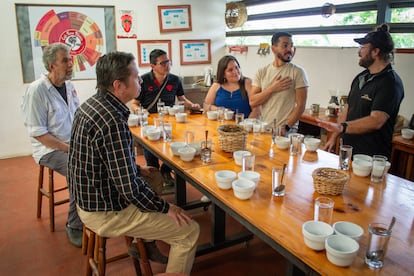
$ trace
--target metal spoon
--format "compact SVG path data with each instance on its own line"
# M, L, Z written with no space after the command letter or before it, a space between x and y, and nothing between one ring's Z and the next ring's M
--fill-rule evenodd
M390 224L387 231L390 233L391 233L393 227L396 221L396 218L393 216Z
M285 189L285 185L283 183L284 176L286 167L287 165L285 162L283 165L282 171L281 182L282 184L278 186L273 190L276 192L280 192L284 190Z
M208 146L208 142L207 144L208 138L208 130L206 130L205 133L205 148L209 147Z

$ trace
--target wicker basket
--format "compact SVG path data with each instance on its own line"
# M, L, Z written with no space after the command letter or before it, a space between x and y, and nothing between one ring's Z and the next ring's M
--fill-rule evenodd
M226 152L232 152L245 149L247 141L247 132L242 126L234 125L223 125L218 128L219 136L219 144L221 149Z
M314 188L319 194L333 195L337 195L341 194L343 190L345 185L349 179L349 175L345 172L337 169L329 168L319 168L315 170L312 173Z

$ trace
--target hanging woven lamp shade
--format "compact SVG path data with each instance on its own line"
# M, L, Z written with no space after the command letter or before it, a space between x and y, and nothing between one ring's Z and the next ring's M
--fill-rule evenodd
M231 29L233 28L240 27L247 21L247 12L245 4L240 2L230 2L226 4L225 19L227 27Z

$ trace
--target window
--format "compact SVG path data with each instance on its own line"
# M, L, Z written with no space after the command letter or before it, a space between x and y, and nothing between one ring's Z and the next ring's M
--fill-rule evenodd
M265 42L270 44L271 36L277 29L293 33L295 45L306 46L314 46L351 47L357 46L352 39L364 35L383 22L387 22L390 26L390 31L397 48L414 48L414 1L390 0L388 5L382 4L388 1L366 1L344 0L330 1L334 6L336 11L330 16L322 16L322 6L328 1L324 0L314 0L310 1L294 0L273 2L269 0L245 0L248 16L247 22L241 27L226 30L226 45L257 45Z

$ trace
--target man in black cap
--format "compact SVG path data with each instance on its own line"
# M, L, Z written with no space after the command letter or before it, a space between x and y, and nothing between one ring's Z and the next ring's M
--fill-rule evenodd
M353 39L360 45L359 50L359 65L367 69L355 77L352 83L350 92L348 96L348 102L338 120L338 124L323 121L319 121L318 125L334 133L326 144L325 149L330 151L334 149L335 142L338 136L342 135L343 143L349 145L353 146L353 154L365 154L372 155L377 154L386 156L390 158L394 128L399 110L400 104L404 96L404 90L402 81L391 65L394 57L394 43L390 35L388 25L383 24L362 38Z

